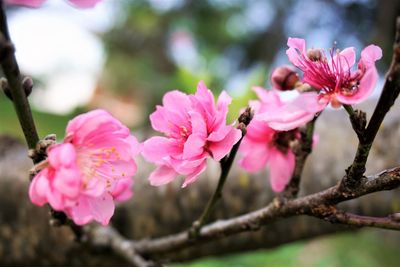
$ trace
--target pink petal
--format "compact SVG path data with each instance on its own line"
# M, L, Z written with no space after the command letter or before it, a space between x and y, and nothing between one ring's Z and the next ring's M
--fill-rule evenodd
M173 109L161 106L157 106L156 111L151 114L150 117L151 124L154 129L172 137L176 136L180 136L181 127L186 127L187 129L191 129L190 126L188 112L190 109L190 107L187 107L181 110L174 108ZM169 96L172 97L174 96Z
M194 96L202 105L205 111L210 112L208 113L213 114L215 109L214 102L214 97L210 90L207 87L203 81L200 81L197 86L197 90Z
M36 8L41 6L46 0L6 0L5 2L10 5L21 5L30 7L34 7Z
M61 193L67 197L72 198L77 198L80 192L81 184L81 175L78 168L75 165L75 168L62 168L57 170L55 174L54 180L52 186L53 184L54 189Z
M183 156L184 159L190 159L196 157L200 155L204 152L204 147L206 143L206 139L204 137L197 135L193 134L189 136L184 145Z
M341 64L342 71L348 71L354 65L355 61L355 52L354 47L350 47L343 50L339 53L339 60L340 66ZM335 55L332 60L333 62L337 62L338 60L338 56L336 55Z
M30 199L33 204L41 206L47 203L46 192L50 191L50 187L48 178L46 177L50 175L47 167L46 169L44 169L35 176L30 184L29 189L29 195Z
M277 92L272 90L267 90L261 87L256 86L251 89L257 94L257 95L261 102L267 104L272 108L270 109L281 106L283 104L281 100L280 99L279 94L275 93Z
M360 62L366 66L367 68L373 66L374 68L375 61L376 61L382 58L382 51L380 47L375 45L370 45L368 46L362 50Z
M90 8L94 7L97 3L101 1L102 0L69 0L70 3L78 7L83 8Z
M257 172L265 167L269 157L269 152L268 143L260 143L251 141L245 136L242 142L239 150L243 156L239 163L242 168L251 173Z
M132 191L133 183L133 179L129 178L125 178L127 179L119 179L116 184L111 193L111 194L116 201L125 201L131 198L133 194Z
M269 161L270 173L270 180L272 189L276 192L280 192L284 190L285 186L287 185L290 180L294 170L295 164L295 157L293 153L289 152L285 154L277 150L273 151L271 149Z
M225 137L225 138L218 142L210 142L208 147L212 154L212 157L217 161L219 161L230 152L233 146L234 145L239 141L242 135L241 131L232 127L231 128L231 129Z
M112 196L106 192L103 196L96 198L87 197L83 196L79 199L78 205L70 209L70 214L72 219L76 224L81 225L86 224L92 220L95 220L103 225L108 225L109 221L112 216L114 212L115 207Z
M222 91L218 98L217 103L217 109L219 114L226 119L226 118L228 111L228 107L231 103L232 102L232 98L224 91Z
M302 60L301 56L306 56L306 46L305 41L304 39L294 38L288 38L288 40L287 44L289 47L286 52L290 62L295 66L300 68L302 64L301 65Z
M199 112L193 111L188 112L188 113L190 117L190 121L192 128L192 134L195 134L202 137L206 138L207 134L207 127L205 119Z
M377 71L375 67L371 67L366 70L360 82L358 89L355 93L351 95L347 95L339 94L336 97L339 102L346 104L355 104L359 103L363 101L371 95L375 87L376 83L378 79L378 75Z
M73 145L68 143L63 143L65 144L59 144L51 146L48 150L48 159L51 166L55 168L59 168L65 166L65 167L69 167L76 164L76 153L75 149Z
M272 140L273 136L276 131L271 128L270 128L266 122L255 119L253 119L247 127L247 132L245 138L250 140L254 142L260 142L265 144L270 142Z
M188 175L194 172L194 170L198 168L201 164L203 164L206 159L209 153L205 152L204 153L196 158L183 160L181 159L174 159L172 158L169 163L171 164L170 166L178 173L182 175Z
M297 98L290 102L286 103L281 107L273 110L269 110L263 113L254 115L256 120L261 120L267 122L270 127L276 130L282 131L286 131L294 129L302 126L313 119L316 113L320 112L326 107L327 103L324 99L319 100L319 95L313 92L309 92L300 94Z
M188 185L196 181L199 175L205 170L206 166L206 160L204 160L199 166L194 169L192 173L187 176L186 177L182 186L182 188L184 188Z
M153 186L160 186L168 183L174 180L177 175L178 175L173 168L171 168L165 165L160 165L156 170L152 172L149 178L150 184Z
M101 178L93 177L94 178L90 179L85 188L81 193L81 194L86 196L88 197L92 197L94 198L102 196L106 191L106 182L105 180Z
M178 144L176 140L164 137L155 136L147 140L143 143L143 147L142 154L147 161L154 162L162 162L165 157L171 157L169 156L179 155L182 151Z
M190 109L191 105L190 99L189 98L186 94L176 90L174 91L168 92L164 95L163 100L163 106L168 109L176 112L179 114L184 114Z

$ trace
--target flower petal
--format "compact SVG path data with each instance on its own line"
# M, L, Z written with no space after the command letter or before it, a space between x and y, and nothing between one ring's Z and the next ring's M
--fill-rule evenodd
M242 168L251 173L257 172L265 167L269 158L269 152L268 143L253 142L245 137L240 147L240 151L243 156L239 163Z
M212 153L212 157L217 161L219 161L230 152L233 146L234 145L239 141L242 136L242 134L240 130L233 127L231 127L231 129L225 137L225 138L220 141L216 142L210 142L208 148L211 152Z
M267 122L270 127L276 130L282 131L286 131L294 129L302 126L313 119L316 113L320 112L325 108L328 103L323 99L320 100L319 95L313 92L309 92L300 94L297 98L290 102L286 103L279 108L272 110L268 110L263 113L255 115L255 119L260 120Z
M204 152L204 147L206 143L206 139L204 137L197 135L193 134L189 136L184 145L183 155L183 159L190 159L196 157L200 155Z
M153 186L158 186L166 184L174 180L175 178L178 174L174 169L169 167L165 165L161 165L154 171L151 174L149 178L150 184Z
M270 180L273 191L278 192L283 191L285 187L289 182L294 170L295 164L295 157L293 153L289 152L285 154L277 150L270 152L269 164L270 172Z

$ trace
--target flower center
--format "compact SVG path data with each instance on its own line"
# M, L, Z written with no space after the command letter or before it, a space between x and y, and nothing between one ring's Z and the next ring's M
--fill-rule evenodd
M78 156L77 161L79 167L83 175L83 179L82 184L85 189L93 178L102 180L106 183L106 187L109 189L116 179L117 180L118 176L125 176L125 173L115 173L115 169L113 166L112 162L121 159L120 155L115 147L96 149L91 149L87 148L82 148L77 151Z
M180 136L184 138L187 138L189 135L190 134L188 130L185 126L181 126L179 127L180 131Z
M297 129L289 131L276 132L273 136L272 143L277 149L286 154L289 150L290 146L290 142L296 139L296 135L298 131Z

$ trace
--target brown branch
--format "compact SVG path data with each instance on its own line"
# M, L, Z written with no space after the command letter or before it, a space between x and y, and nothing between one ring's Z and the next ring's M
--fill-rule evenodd
M400 167L387 170L373 176L369 176L365 183L351 193L341 190L340 184L318 193L299 198L282 201L277 198L267 206L258 210L233 218L225 220L221 220L205 226L201 229L196 241L189 238L186 231L165 237L149 240L144 240L133 243L135 250L141 254L149 256L166 253L191 246L195 244L201 243L236 234L243 232L257 230L261 227L280 218L288 217L305 214L320 218L327 218L326 206L330 206L368 194L375 192L394 189L400 186ZM367 226L380 227L381 224L371 225Z
M393 48L393 55L391 65L386 75L385 83L383 87L382 92L375 109L366 129L360 139L356 155L351 166L347 170L341 184L343 188L350 191L360 185L362 176L365 171L365 167L368 157L370 149L382 122L388 112L394 103L400 92L400 17L398 17L396 23L396 31L395 40Z
M364 134L367 122L366 113L360 110L354 110L352 106L350 105L344 104L343 106L347 113L348 113L351 124L353 129L357 135L359 141L362 141L364 138Z
M332 215L327 219L333 223L339 223L352 226L359 227L372 227L386 229L395 230L400 231L400 221L396 214L391 215L384 217L380 217L364 216L346 212L338 211Z
M0 64L7 79L13 104L15 109L22 129L29 148L34 149L39 139L33 119L29 103L27 99L25 90L24 90L19 68L15 56L15 50L10 38L5 11L3 5L3 1L1 0L0 1ZM42 160L38 159L36 163Z
M295 155L295 169L290 181L283 192L283 196L286 198L295 198L298 194L300 187L300 183L303 170L307 159L309 155L312 151L314 128L317 117L315 117L312 121L308 123L304 128L300 130L301 137L299 142L294 146L293 151Z
M134 266L139 267L156 267L161 265L146 260L142 257L136 252L132 241L126 239L117 232L114 228L110 227L105 227L96 226L92 227L88 227L84 228L87 238L86 242L89 246L99 248L103 247L106 248L111 248L114 253L122 257L128 262Z

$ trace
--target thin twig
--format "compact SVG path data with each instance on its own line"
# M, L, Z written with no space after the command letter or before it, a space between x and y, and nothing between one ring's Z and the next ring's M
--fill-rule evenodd
M5 11L3 5L3 1L1 0L0 1L0 63L7 79L14 106L22 129L29 148L34 149L39 139L33 119L29 103L22 85L22 81L18 65L15 56L15 51L10 38Z
M226 180L239 147L246 133L246 127L250 122L253 116L251 109L247 108L240 116L238 120L239 122L238 129L240 129L242 133L240 140L233 146L229 154L226 158L222 159L220 163L221 171L217 186L213 194L209 200L201 215L192 225L188 232L188 233L191 238L196 238L201 228L204 224L208 222L209 218L213 211L218 201L222 196L222 190L224 186Z
M364 216L346 212L339 211L333 215L328 219L335 223L339 223L352 226L361 227L372 227L385 229L396 230L400 230L400 222L396 215L391 215L384 217L380 217Z
M297 197L300 187L300 183L302 174L307 158L312 150L313 138L314 128L317 117L315 117L312 121L307 124L300 132L301 136L300 140L296 147L293 150L296 157L295 160L295 168L292 176L290 181L283 192L283 196L286 198L293 198Z

